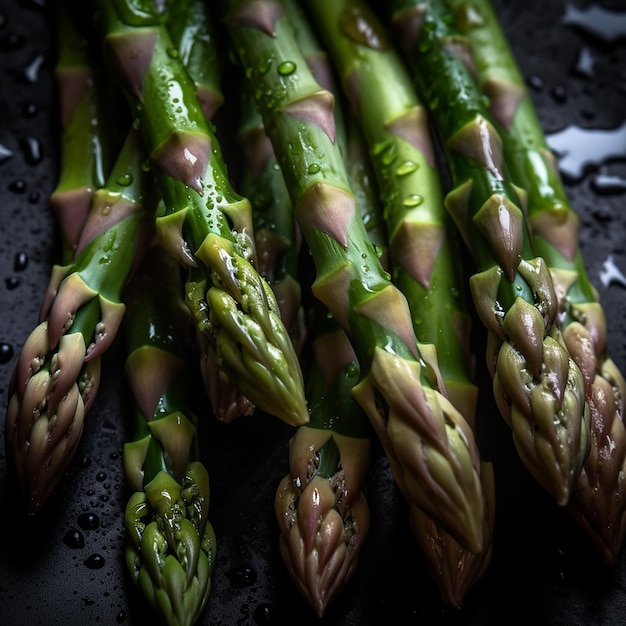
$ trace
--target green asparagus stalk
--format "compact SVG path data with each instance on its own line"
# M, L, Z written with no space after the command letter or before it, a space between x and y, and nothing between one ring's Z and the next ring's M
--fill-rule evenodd
M211 578L216 559L216 538L208 517L210 493L208 471L198 459L196 435L196 419L189 405L189 373L186 366L194 335L194 324L183 298L184 290L180 266L158 245L148 251L126 291L125 300L129 308L124 322L127 350L125 372L134 401L135 435L124 447L124 466L127 482L133 492L127 503L124 521L128 536L125 558L132 580L168 626L194 625L208 601L212 586Z
M279 484L275 499L275 511L281 533L279 545L282 557L297 587L320 617L352 576L369 529L369 509L363 490L370 457L369 423L365 414L350 393L359 378L358 362L348 338L334 319L329 319L320 305L321 316L313 343L314 362L309 373L307 389L311 419L309 424L299 427L289 443L289 472Z
M59 179L50 199L50 206L58 222L62 244L62 263L69 263L73 257L83 224L87 218L94 191L104 185L112 162L111 130L104 119L103 103L96 83L100 77L94 66L88 43L69 14L65 2L55 4L55 22L58 46L58 55L55 73L61 120L60 148L60 170Z
M242 116L238 136L246 161L241 187L244 194L251 199L255 241L259 271L272 287L277 299L283 321L289 332L298 354L306 338L304 311L302 307L302 290L299 278L299 246L289 195L272 147L263 127L262 119L256 108L251 90L247 82L242 82L241 88L242 100Z
M5 429L7 453L30 512L37 512L58 484L75 453L81 436L85 417L95 399L100 379L100 358L113 342L125 311L120 294L136 258L154 231L144 227L154 218L149 212L155 203L145 192L146 173L142 170L143 153L137 134L131 130L104 187L95 192L91 209L77 245L74 261L66 266L55 266L47 293L42 303L39 324L26 340L16 366L10 387Z
M293 425L303 424L308 419L301 372L297 356L279 315L276 301L271 289L250 262L253 250L249 201L235 192L230 184L214 129L205 120L191 79L183 65L160 16L149 1L134 2L97 0L96 19L108 57L115 69L143 139L164 204L164 210L157 218L157 230L163 246L187 268L194 270L187 284L187 300L199 329L214 348L221 367L244 395L257 407Z
M510 426L520 458L539 483L563 506L567 503L589 449L589 419L582 374L567 350L556 322L558 303L553 282L545 260L533 254L522 192L512 182L502 157L502 142L464 58L467 52L464 41L452 27L449 13L441 1L396 0L393 5L395 23L401 32L406 54L421 96L430 111L450 166L453 189L446 195L446 205L476 261L477 271L469 280L476 311L488 331L487 362L493 378L494 395L501 413Z
M504 152L512 177L528 194L528 213L535 251L544 258L552 274L559 302L558 322L562 325L564 342L583 374L591 424L591 450L573 490L569 509L609 563L614 563L620 550L626 529L626 432L623 421L626 386L623 376L615 364L607 355L605 314L597 293L588 277L578 238L579 218L568 199L556 167L556 161L548 145L539 119L512 50L489 0L450 0L460 28L469 39L476 65L478 80L484 93L489 97L490 109L502 135Z
M368 236L349 183L341 153L335 141L334 96L318 84L307 66L279 1L222 1L224 21L241 65L248 76L291 197L295 215L317 268L313 292L344 328L353 346L361 368L361 378L353 393L370 418L408 498L438 519L468 547L476 552L482 548L482 525L475 521L482 516L482 500L473 462L456 426L461 416L437 387L436 371L419 350L405 297L390 281Z
M353 110L362 123L378 182L389 236L388 248L390 252L394 281L407 298L417 339L424 347L432 346L446 393L465 419L457 425L472 458L479 459L479 452L474 436L477 389L470 379L469 337L470 317L464 305L458 248L444 204L441 176L436 165L426 110L418 98L408 72L389 40L383 26L363 2L356 0L310 0L307 5L340 76ZM483 548L477 555L467 550L415 506L410 507L412 525L446 601L457 607L461 605L466 589L485 571L490 559L494 486L491 468L484 471L478 462L472 468L483 487Z
M178 54L195 85L195 92L207 123L211 124L214 116L224 102L224 96L221 89L223 66L222 60L217 51L217 42L213 20L209 12L208 4L202 0L185 0L181 2L171 0L167 5L167 27ZM242 415L251 415L254 411L254 406L235 386L219 363L213 343L198 329L196 333L200 356L200 369L206 391L212 406L215 417L221 421L230 421ZM206 285L203 271L193 267L189 274L189 284L192 292L197 284ZM202 300L204 296L201 292L197 299Z
M224 102L224 96L220 87L223 70L222 61L218 53L214 23L209 12L208 3L198 0L167 0L167 29L182 62L194 83L196 93L206 120L211 121Z

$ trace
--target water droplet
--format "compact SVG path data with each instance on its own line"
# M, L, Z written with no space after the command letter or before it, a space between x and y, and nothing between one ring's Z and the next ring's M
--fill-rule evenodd
M315 174L319 172L321 168L319 164L317 163L312 163L308 166L307 170L310 175Z
M20 284L20 280L18 278L14 277L7 277L9 278L5 278L5 284L7 289L12 290L16 289Z
M266 74L269 70L272 64L273 58L269 57L260 64L258 70L261 75L262 75Z
M560 131L546 136L548 144L557 156L559 169L564 176L574 181L581 180L589 166L598 166L611 159L619 158L626 159L626 121L614 129L589 129L576 126L569 126Z
M1 144L0 145L0 163L5 161L12 157L13 153L10 149L5 146Z
M543 87L544 84L542 79L539 76L533 75L529 77L528 76L527 83L530 87L536 91L540 91Z
M16 33L10 33L0 39L0 51L5 52L12 51L18 49L24 45L25 39L24 37Z
M38 80L39 73L44 61L43 55L37 55L26 67L24 70L24 76L28 82L34 83Z
M40 141L32 137L28 137L23 140L22 144L26 162L31 165L35 165L41 162L42 158L42 152L41 145Z
M169 57L173 59L177 59L179 56L179 52L177 49L172 47L168 47L167 49L167 53Z
M41 194L37 191L33 191L29 194L28 199L28 201L32 204L34 204L38 202L41 196Z
M104 472L99 472L96 476L96 480L99 482L103 482L106 478L106 473Z
M39 113L39 108L37 104L30 102L26 102L22 109L24 117L31 119L35 117Z
M72 549L79 549L83 548L85 544L83 535L79 530L74 528L70 528L65 534L63 540L66 546Z
M277 69L278 73L282 76L286 76L290 75L294 73L296 69L296 64L291 61L284 61L279 64Z
M604 261L602 269L599 273L599 277L603 286L607 287L612 284L617 284L626 288L626 277L616 265L612 256L610 256Z
M133 181L133 177L131 173L127 173L121 175L117 177L116 182L118 185L123 186L127 186L131 185Z
M26 184L24 180L19 179L9 184L8 189L13 192L15 193L19 193L20 194L25 192L26 190Z
M105 564L105 560L103 556L99 554L95 553L88 557L82 562L85 566L91 569L98 569L102 568Z
M604 174L599 174L592 178L591 186L596 193L603 195L621 193L626 191L626 179L619 176Z
M85 468L89 467L91 463L91 459L88 457L86 456L81 459L79 464L81 468Z
M579 9L571 3L567 3L562 20L564 24L573 26L594 37L608 43L615 41L626 36L626 12L622 12L612 11L596 5L592 5L585 9Z
M80 527L84 530L95 530L100 527L100 522L99 518L97 514L88 512L80 515L77 520Z
M418 194L412 194L403 201L403 205L408 208L413 208L418 206L423 203L423 197Z
M594 73L594 59L589 48L585 46L581 48L574 68L574 72L579 75L589 78L592 78Z
M231 570L226 571L226 574L232 587L239 588L247 587L253 585L257 579L257 574L255 570L249 566L245 565L241 565L230 569Z
M253 614L253 619L255 623L259 626L270 626L273 624L273 620L272 615L276 612L273 606L266 603L262 603L257 606Z
M19 252L15 254L14 259L13 267L14 271L21 271L25 270L28 264L28 255L24 252Z
M419 165L412 161L405 161L399 165L396 169L396 176L405 176L412 173L418 169Z
M555 85L551 90L551 94L555 101L560 103L564 103L567 99L567 91L565 87L561 85Z
M125 622L127 617L126 611L122 610L121 610L117 613L116 617L116 621L119 625L120 624Z
M8 343L2 342L0 345L0 364L4 364L10 361L14 354L14 350L12 346Z

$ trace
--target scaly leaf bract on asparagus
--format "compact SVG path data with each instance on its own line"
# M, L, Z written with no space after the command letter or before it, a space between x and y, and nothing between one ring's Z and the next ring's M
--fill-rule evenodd
M132 580L169 626L195 624L209 599L216 556L216 537L208 518L210 492L208 471L198 459L196 435L196 418L191 409L188 363L195 331L191 314L183 299L184 287L180 267L158 244L149 250L129 285L124 298L128 308L124 322L127 350L125 373L133 398L134 438L124 445L124 468L127 481L132 491L125 510L125 525L128 535L125 558Z
M250 262L253 251L249 202L234 191L229 180L214 130L205 120L192 80L186 71L160 16L150 2L96 1L96 18L107 53L116 71L143 138L164 203L164 211L157 219L157 230L163 246L185 266L194 270L196 275L188 288L188 301L199 329L214 347L221 366L243 394L259 408L291 424L303 424L308 418L299 363L292 344L281 320L273 293Z
M55 24L58 44L58 53L55 75L61 120L59 178L50 199L50 206L57 220L62 242L62 263L69 263L74 255L82 227L88 215L94 191L104 185L113 160L113 138L115 134L106 119L101 85L102 72L97 69L93 53L84 35L79 30L74 16L69 15L66 4L60 1L56 6Z
M459 27L469 39L476 65L477 77L483 91L489 98L491 112L499 127L503 140L504 152L512 177L528 193L528 213L535 252L543 257L551 270L559 302L558 322L562 325L564 342L584 376L591 423L591 450L575 485L569 509L609 563L615 563L626 532L626 494L624 482L626 463L626 431L623 420L626 385L622 374L607 354L605 312L588 277L578 238L579 217L569 201L556 166L556 159L549 147L540 121L513 52L489 0L451 1Z
M411 507L411 518L416 537L431 565L432 572L445 600L454 606L460 606L466 591L484 572L491 558L493 511L493 479L491 470L483 474L473 429L478 391L468 375L470 318L463 304L463 291L457 244L443 200L442 182L430 136L428 114L420 101L404 64L391 44L383 26L364 3L354 0L311 0L307 5L340 76L353 112L361 120L377 179L389 237L388 247L393 268L394 282L407 297L420 350L436 349L429 361L433 369L438 369L448 397L463 416L449 427L449 438L458 437L459 445L467 447L470 463L465 472L482 503L477 522L483 526L483 548L477 555L464 548L417 507Z
M355 389L356 397L372 421L400 480L411 500L439 519L472 550L479 551L482 544L482 527L475 524L476 490L467 490L461 484L467 461L464 451L453 448L446 436L446 423L456 416L456 409L438 389L434 372L420 357L406 300L382 268L376 250L369 240L347 177L342 155L335 141L334 96L318 84L306 64L280 2L269 1L222 2L224 20L238 58L252 84L257 102L292 199L295 214L316 266L314 293L337 319L349 336L360 364L362 379Z
M38 511L58 484L78 447L85 417L95 398L100 380L100 358L114 340L125 311L120 296L135 258L144 247L142 233L154 233L143 229L153 221L154 199L145 193L145 173L142 168L143 154L139 138L134 131L130 131L105 186L95 192L90 211L77 244L74 260L68 265L54 267L47 293L42 303L39 324L26 341L17 363L9 391L9 402L5 425L7 453L30 511Z
M413 72L420 96L430 111L450 166L453 189L446 195L446 204L476 261L477 271L469 280L476 311L488 331L487 362L493 378L494 395L500 411L512 430L514 441L521 459L538 482L563 506L567 503L589 448L589 421L582 374L566 349L556 321L558 304L551 275L544 260L532 251L522 192L513 185L502 157L502 142L467 63L467 42L451 26L451 15L441 1L396 0L393 5L395 23L402 34L404 50Z

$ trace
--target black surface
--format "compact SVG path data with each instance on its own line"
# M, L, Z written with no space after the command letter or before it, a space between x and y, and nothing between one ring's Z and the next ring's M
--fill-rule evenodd
M272 506L275 488L287 467L287 443L292 430L262 414L224 427L207 416L202 425L202 455L212 478L211 519L220 542L212 597L200 624L316 624L322 625L433 624L475 625L509 623L572 625L626 623L626 553L614 568L605 567L561 509L527 476L516 457L509 432L492 404L489 386L483 395L479 436L484 457L495 464L498 497L494 557L489 573L468 595L463 609L455 612L443 605L407 526L405 507L393 486L385 459L377 446L367 488L372 514L371 532L354 579L323 620L316 618L291 584L276 549L278 536ZM127 495L123 480L121 454L125 433L118 352L116 346L105 356L102 388L88 418L78 457L48 507L34 520L22 514L7 476L2 435L0 450L0 624L139 624L155 617L130 587L122 562L123 531L121 514ZM34 325L52 264L58 260L57 237L47 200L57 177L57 123L52 76L54 53L45 0L19 2L4 0L0 7L0 146L13 152L9 157L0 150L0 420L5 414L9 379L23 342ZM626 38L609 43L563 22L564 3L550 0L518 2L500 0L501 16L525 74L534 86L532 93L546 131L551 133L575 124L585 128L612 129L623 123L626 109ZM624 191L599 195L593 186L598 172L626 178L626 140L620 157L592 167L579 181L568 181L567 190L582 222L581 241L590 276L607 310L610 355L626 372L626 286L616 279L604 286L601 276L608 257L626 273ZM575 69L582 49L593 57L593 77ZM63 539L81 532L85 545L72 548ZM98 515L97 528L85 529L84 513ZM85 564L93 554L102 556L101 567L94 570ZM601 3L602 7L625 10L623 0ZM32 139L40 143L41 155L32 152Z

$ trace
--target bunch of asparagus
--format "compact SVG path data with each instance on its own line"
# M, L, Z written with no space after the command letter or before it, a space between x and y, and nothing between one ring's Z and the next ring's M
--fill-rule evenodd
M183 371L198 362L212 416L225 422L262 410L295 429L287 452L289 472L276 488L275 506L282 557L297 587L320 617L350 579L367 538L370 511L364 488L373 440L381 445L407 509L407 521L446 603L458 608L490 565L496 508L493 468L481 458L476 427L488 428L492 416L476 415L478 397L470 339L474 314L488 333L484 348L496 405L511 430L519 456L537 482L573 515L608 562L616 562L626 531L624 378L606 353L606 322L578 244L578 219L567 199L530 98L489 0L394 0L390 9L357 0L221 0L215 7L198 1L92 0L93 33L79 28L60 2L58 75L63 117L61 177L50 202L59 218L64 264L54 268L37 327L26 341L11 384L5 427L8 459L32 513L50 497L77 449L85 418L97 391L101 356L115 339L124 317L128 350L126 369L134 400L134 433L125 446L124 464L131 495L125 512L130 575L167 624L194 624L208 601L217 546L208 515L208 477L196 439L196 423ZM105 108L100 86L118 85L124 108L118 120L98 116ZM235 106L214 124L215 113L230 96L219 88L225 68L234 76ZM231 167L219 145L229 139L243 158ZM98 161L93 146L106 145L118 158ZM219 25L224 25L222 47L215 45ZM99 46L92 50L85 42L95 33Z

